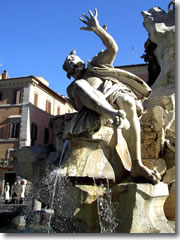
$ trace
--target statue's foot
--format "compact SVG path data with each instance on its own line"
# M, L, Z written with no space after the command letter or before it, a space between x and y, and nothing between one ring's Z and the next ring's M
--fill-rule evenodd
M142 177L146 179L146 180L151 182L152 184L156 184L160 181L161 177L158 171L156 170L151 170L144 165L137 162L136 164L133 164L131 171L131 175L133 178Z

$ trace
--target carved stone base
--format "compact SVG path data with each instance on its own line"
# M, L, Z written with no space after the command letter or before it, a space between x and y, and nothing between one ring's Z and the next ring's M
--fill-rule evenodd
M60 207L61 204L57 203L57 208L55 209L55 213L52 224L58 232L64 232L69 233L73 232L90 233L158 233L174 233L170 226L168 225L168 221L164 214L163 206L168 194L168 189L167 184L161 183L155 186L148 184L127 183L125 184L114 185L111 189L107 185L101 186L75 185L68 185L68 190L61 202L69 207ZM72 192L74 197L72 198Z
M60 173L64 176L88 177L95 178L101 178L110 179L117 183L119 183L127 172L123 166L121 159L118 154L115 148L117 141L117 134L114 134L114 130L112 127L108 127L102 126L99 131L95 133L87 138L70 138L68 145L68 154L66 153L66 161ZM124 139L122 135L121 130L119 130L118 135L120 139ZM122 145L120 151L125 151L127 147Z
M168 196L168 185L161 182L159 184L152 186L154 185L146 183L144 184L136 183L132 183L120 184L116 186L112 189L113 193L112 198L113 203L117 203L118 207L115 212L115 215L118 219L118 225L116 229L117 232L126 233L173 233L173 230L169 227L168 222L165 216L163 207L165 201Z

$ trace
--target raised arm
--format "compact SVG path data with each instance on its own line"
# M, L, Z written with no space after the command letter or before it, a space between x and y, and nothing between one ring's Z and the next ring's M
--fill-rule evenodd
M82 14L83 16L86 20L85 20L82 18L80 18L81 21L87 25L87 27L82 27L81 30L85 30L94 32L102 41L104 45L105 45L107 49L100 53L98 57L99 57L98 60L99 63L105 65L107 64L111 66L116 56L118 49L118 47L115 41L112 37L111 35L106 32L105 27L101 27L97 18L98 15L97 10L96 8L95 10L95 14L94 16L90 9L89 11L88 11L90 15L90 19L86 14Z

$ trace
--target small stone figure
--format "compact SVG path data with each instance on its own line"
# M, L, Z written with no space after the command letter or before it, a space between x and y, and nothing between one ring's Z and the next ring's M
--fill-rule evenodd
M143 112L142 102L149 97L151 90L149 86L141 79L134 75L124 70L116 69L112 66L118 50L118 47L111 35L106 32L105 28L100 26L97 17L97 9L95 9L95 15L89 10L90 18L86 14L82 14L85 19L81 18L79 19L88 26L80 29L94 32L102 41L106 48L107 49L98 53L88 64L86 69L84 61L73 52L67 57L62 68L67 72L67 76L69 79L73 76L74 80L67 88L67 92L73 106L80 113L84 107L110 120L115 128L121 127L122 128L123 135L127 143L131 158L132 164L131 173L132 177L142 177L154 184L158 183L160 179L159 173L155 170L151 170L144 166L141 159L140 123L139 118ZM84 124L85 121L89 121L87 115L84 119L82 113L80 118L78 118L78 124L81 128L80 123ZM77 122L73 124L77 127Z

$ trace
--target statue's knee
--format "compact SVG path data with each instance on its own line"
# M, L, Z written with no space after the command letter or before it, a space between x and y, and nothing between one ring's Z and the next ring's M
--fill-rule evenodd
M132 97L126 96L124 96L121 100L121 104L123 105L125 109L133 109L131 110L135 109L134 110L136 109L136 105L135 101Z

